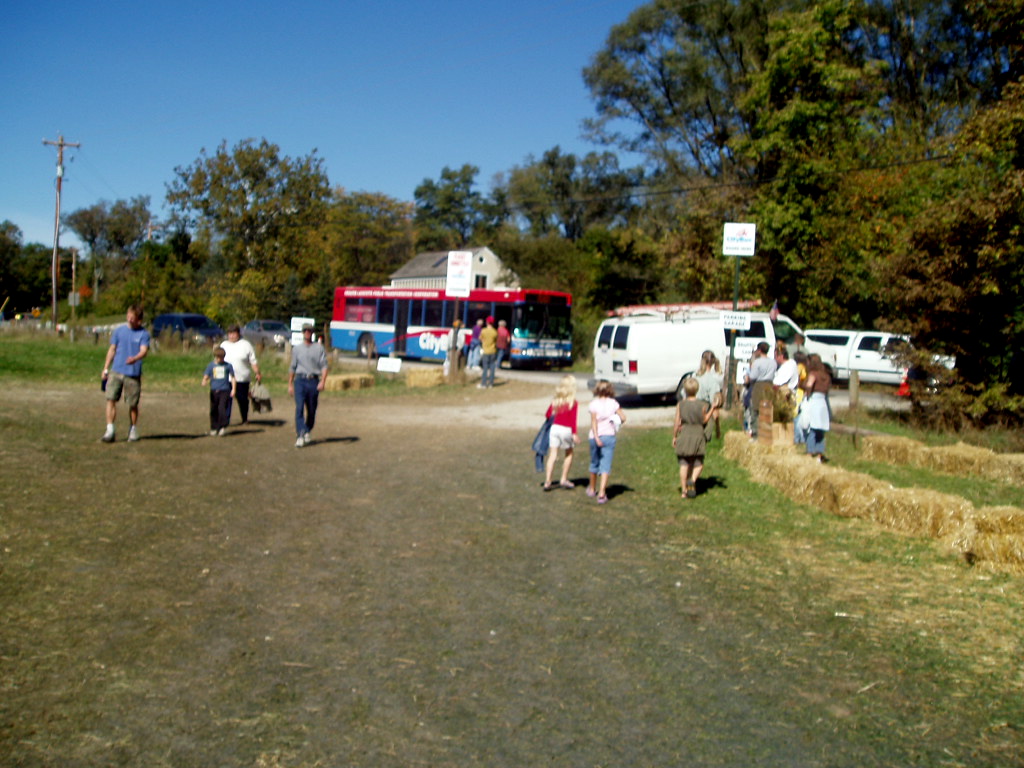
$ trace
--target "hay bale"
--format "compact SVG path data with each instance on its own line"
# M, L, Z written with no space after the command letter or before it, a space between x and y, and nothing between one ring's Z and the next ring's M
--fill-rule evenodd
M961 497L921 488L896 488L887 482L862 474L820 464L792 451L785 451L778 447L766 447L751 440L738 431L725 434L723 454L746 468L754 480L771 485L798 503L810 504L838 516L870 520L890 530L942 540L954 551L963 554L970 563L983 563L993 568L1024 573L1024 510L1007 506L976 509L969 501ZM904 438L873 438L875 456L885 456L888 462L896 455L913 456L919 454L918 444ZM960 458L968 454L952 452Z
M411 369L406 371L406 383L408 387L417 388L424 388L438 386L444 383L444 376L442 368L438 368L420 369Z
M907 438L885 435L872 435L863 437L861 452L862 457L868 460L892 464L915 464L914 457L917 450L922 447L918 442Z
M339 391L355 389L363 389L373 387L375 382L374 378L371 374L363 373L356 374L337 374L328 377L325 383L325 390L330 391Z
M1024 454L998 454L988 449L969 445L961 442L951 446L929 447L908 438L879 435L864 437L862 445L862 455L865 459L887 463L909 465L947 474L966 477L976 476L1013 484L1024 484Z

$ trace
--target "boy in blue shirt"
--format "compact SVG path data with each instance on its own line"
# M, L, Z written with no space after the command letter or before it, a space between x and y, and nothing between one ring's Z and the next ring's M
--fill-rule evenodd
M218 346L214 350L214 360L206 367L202 381L203 386L210 385L210 435L222 436L226 434L226 428L229 422L229 406L236 393L236 379L232 365L226 362L224 349Z

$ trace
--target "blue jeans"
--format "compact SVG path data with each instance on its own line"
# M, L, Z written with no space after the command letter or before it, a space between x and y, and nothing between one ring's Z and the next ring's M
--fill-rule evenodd
M589 472L596 474L610 474L616 440L616 436L612 435L602 435L601 440L604 446L598 446L595 439L589 439L590 455L590 463Z
M507 350L499 348L497 351L495 367L496 369L500 369L504 358L505 358Z
M318 379L312 378L302 378L296 377L294 381L294 392L296 407L295 417L296 433L299 437L312 430L314 426L318 401Z
M483 354L481 357L482 372L481 379L481 385L486 387L493 386L494 382L496 366L496 355L492 354Z

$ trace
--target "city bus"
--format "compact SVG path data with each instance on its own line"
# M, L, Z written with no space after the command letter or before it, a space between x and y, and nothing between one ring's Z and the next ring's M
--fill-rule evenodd
M444 361L450 331L456 318L462 321L459 339L461 347L477 320L492 316L496 323L504 319L511 334L510 364L514 367L549 365L566 366L572 363L571 294L545 290L472 290L468 298L448 297L443 288L386 287L337 287L335 292L329 342L335 349L354 352L362 356L382 355Z

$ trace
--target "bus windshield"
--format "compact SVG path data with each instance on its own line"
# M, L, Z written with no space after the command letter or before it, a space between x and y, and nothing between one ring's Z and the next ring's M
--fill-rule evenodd
M571 339L572 333L570 316L571 312L569 307L562 305L539 304L529 303L515 307L512 323L515 337L566 340Z

